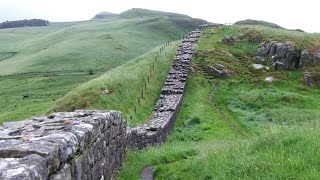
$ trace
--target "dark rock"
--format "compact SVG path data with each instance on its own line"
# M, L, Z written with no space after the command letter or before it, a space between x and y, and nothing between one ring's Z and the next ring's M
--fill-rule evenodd
M300 56L299 67L302 68L310 64L311 64L311 59L310 52L306 49L302 49L300 53Z
M285 66L283 62L276 62L274 66L275 68L275 70L284 70L285 68Z
M224 36L224 38L220 41L225 44L232 45L235 43L235 39L231 36Z
M304 75L304 79L306 86L311 87L312 85L312 76L310 74L306 73Z
M275 64L276 60L278 59L277 55L275 55L270 58L270 63Z
M269 54L271 46L271 45L272 44L268 43L265 42L261 44L257 51L257 56L265 56Z
M320 64L320 49L319 49L315 52L314 57L314 62L312 63L316 64Z
M300 63L300 52L296 51L293 45L289 43L284 43L273 41L270 42L261 44L260 48L257 51L258 58L259 56L265 56L270 55L271 57L270 61L274 66L278 66L274 68L276 69L284 69L289 70L298 68L300 66L299 61ZM257 59L257 61L261 61L261 57Z

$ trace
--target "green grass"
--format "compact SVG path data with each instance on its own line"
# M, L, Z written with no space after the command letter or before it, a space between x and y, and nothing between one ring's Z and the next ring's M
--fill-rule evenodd
M54 23L45 27L30 27L6 29L0 30L0 108L0 122L17 120L21 120L36 115L43 115L53 109L66 109L71 110L74 106L59 108L53 108L56 102L62 98L69 92L73 90L78 86L88 81L98 77L111 70L125 64L132 59L132 64L140 61L144 57L137 58L164 43L175 38L177 39L192 29L194 24L202 23L202 21L183 16L171 14L165 16L166 12L161 15L152 14L151 11L142 18L135 17L129 18L116 15L111 18L91 21L60 23ZM123 110L127 114L131 114L133 102L137 99L127 99L129 103L126 108L122 107L105 105L103 104L113 104L106 101L106 98L101 96L102 99L93 98L91 101L95 101L95 103L89 104L76 105L76 107L94 108L111 108ZM145 115L136 115L138 119L145 118ZM168 67L168 60L166 64L159 64L164 67ZM127 69L119 68L123 71L130 73ZM143 87L139 86L139 90L134 89L134 94ZM148 111L154 106L149 104ZM138 74L145 78L146 74ZM28 98L22 97L29 94ZM180 22L188 22L183 24ZM159 80L159 84L163 82Z
M146 166L152 165L156 167L155 179L319 179L320 175L319 130L320 88L306 88L302 81L302 71L255 71L250 68L250 64L252 64L258 44L242 41L233 46L224 45L219 42L225 35L237 35L246 31L256 31L261 34L270 34L267 29L252 27L232 26L206 31L200 39L196 55L193 61L194 70L189 77L185 97L174 129L167 140L162 146L154 147L141 151L129 151L118 179L139 179L142 169ZM211 82L203 76L195 62L202 59L209 65L222 62L232 72L233 76L229 78L217 79L213 81L218 87L213 89ZM296 42L305 35L296 32L281 30L282 33L275 37L280 39L292 35L291 41ZM273 83L267 83L262 80L268 76L273 76L275 79ZM316 43L320 37L316 36L308 41ZM307 39L313 35L307 34ZM212 94L212 102L209 101Z
M138 57L121 66L107 72L101 76L82 85L70 92L58 102L56 104L52 109L54 111L70 111L72 108L81 109L87 108L92 109L114 109L123 112L130 125L134 125L145 121L152 111L160 95L160 90L163 85L179 42L174 42L173 44L167 47L163 53L159 55L159 47L157 47L148 53ZM141 93L143 89L144 97L142 100ZM136 107L137 113L134 112L134 107ZM140 106L138 103L138 99L140 99ZM147 86L145 91L145 82ZM105 91L109 91L109 93L104 93ZM130 120L130 116L132 116L132 120ZM149 77L149 83L148 80L148 75Z
M78 85L92 79L91 75L83 74L85 75L75 75L55 76L45 77L40 75L38 76L34 75L34 76L27 75L26 77L21 75L15 75L5 78L0 78L0 90L1 94L0 99L0 122L4 120L20 120L23 118L29 118L29 117L43 114L48 111L54 105L56 100L60 98Z

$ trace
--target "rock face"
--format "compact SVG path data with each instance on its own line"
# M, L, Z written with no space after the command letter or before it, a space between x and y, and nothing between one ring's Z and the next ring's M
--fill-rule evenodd
M68 113L56 113L46 117L18 122L4 123L0 130L0 179L99 179L104 178L111 179L115 176L124 155L126 144L126 124L123 120L120 112L112 111L79 111Z
M275 68L275 69L279 70L283 69L288 70L296 69L302 66L308 62L307 54L304 54L302 62L300 62L301 57L300 52L296 50L292 44L288 43L284 43L273 41L269 42L266 42L262 43L260 47L257 51L257 56L260 57L265 56L269 56L271 57L270 62ZM307 53L304 50L303 53Z
M311 65L312 63L312 59L310 53L307 49L302 49L300 54L301 58L300 56L299 68L300 66L301 68L307 66L307 65Z
M182 42L178 49L165 83L164 87L162 89L162 94L160 95L160 99L157 103L152 116L150 120L146 123L140 126L133 128L128 128L127 135L128 139L127 144L129 148L140 149L144 148L151 145L162 143L166 138L174 125L177 114L182 101L188 75L195 47L202 31L198 30L191 32Z

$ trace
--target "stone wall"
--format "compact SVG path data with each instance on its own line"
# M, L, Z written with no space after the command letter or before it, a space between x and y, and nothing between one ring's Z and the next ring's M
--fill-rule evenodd
M128 128L127 133L127 146L130 148L134 148L141 149L151 145L162 143L166 138L169 133L173 127L182 101L187 79L189 70L195 47L202 31L198 30L191 32L182 42L178 49L173 61L171 68L165 82L160 98L155 107L152 115L150 119L144 124L140 126L133 128Z
M47 117L17 122L5 123L0 129L0 179L28 179L33 180L48 179L57 180L80 179L112 179L115 175L120 166L124 153L126 145L126 124L123 120L120 112L112 111L78 111L69 113L56 113Z

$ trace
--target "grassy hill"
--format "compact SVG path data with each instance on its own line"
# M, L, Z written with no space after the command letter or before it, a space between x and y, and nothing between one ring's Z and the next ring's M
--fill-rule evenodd
M202 20L195 19L185 16L164 13L160 16L147 10L140 10L141 13L145 12L143 17L125 17L121 15L115 15L111 18L103 18L99 20L78 22L52 23L48 26L44 27L31 27L0 30L0 90L1 94L0 99L0 121L17 120L27 118L36 115L44 114L49 111L56 102L76 87L90 80L98 77L106 72L122 65L133 59L174 38L178 39L197 25L202 24ZM69 109L74 108L71 105Z
M259 20L247 19L248 20L244 20L236 22L235 25L258 25L267 27L276 28L282 29L284 28L274 23L263 21Z
M320 114L320 88L305 88L302 77L303 70L286 71L262 70L258 71L251 68L251 64L255 63L254 57L260 43L253 43L247 40L239 41L232 45L221 44L220 40L229 35L237 36L250 33L249 39L258 37L263 40L270 40L289 41L298 46L313 49L320 47L320 35L312 34L262 26L245 26L235 25L206 30L200 39L196 55L193 60L193 70L190 74L188 81L186 94L175 127L169 138L162 146L150 148L144 151L130 151L118 179L140 179L140 173L145 166L155 166L155 179L309 179L320 179L320 154L319 150ZM233 75L228 78L213 78L204 73L203 69L217 63L223 64ZM263 81L266 76L274 76L274 80L271 84Z
M92 19L92 20L96 20L109 18L117 16L118 14L107 12L104 11L104 12L99 13L95 15Z

